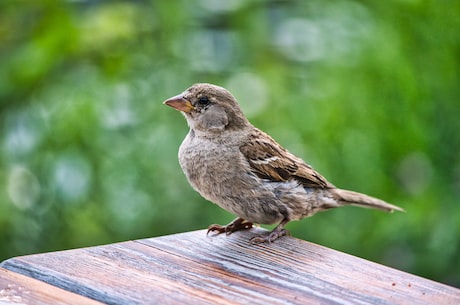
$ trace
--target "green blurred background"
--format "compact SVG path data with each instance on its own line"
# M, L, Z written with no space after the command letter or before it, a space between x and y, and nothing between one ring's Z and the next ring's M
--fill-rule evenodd
M201 198L188 184L177 162L177 150L187 131L186 122L178 112L161 104L163 100L182 91L195 82L211 82L228 88L239 100L252 123L270 134L288 149L306 160L337 186L371 194L403 207L408 212L391 214L350 207L329 211L287 226L294 236L432 279L460 287L460 2L431 0L369 1L282 1L240 0L156 1L2 1L0 5L0 131L1 151L0 182L0 261L13 256L110 243L201 229L212 223L227 223L235 217Z

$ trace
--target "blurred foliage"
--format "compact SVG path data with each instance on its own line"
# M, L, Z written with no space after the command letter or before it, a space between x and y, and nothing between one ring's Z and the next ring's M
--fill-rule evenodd
M349 207L333 210L287 226L295 236L452 285L460 286L460 75L460 1L393 0L389 1L314 0L306 1L217 1L89 1L2 1L0 5L0 124L1 155L0 179L3 190L0 194L0 260L19 255L109 243L205 228L212 223L228 223L233 216L201 198L188 184L178 165L177 150L187 131L186 123L179 113L162 105L163 100L182 91L194 82L210 82L224 86L234 93L251 121L312 165L338 186L370 194L402 206L408 212L391 214Z

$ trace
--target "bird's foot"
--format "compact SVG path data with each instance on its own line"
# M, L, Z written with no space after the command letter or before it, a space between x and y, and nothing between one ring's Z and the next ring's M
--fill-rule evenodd
M217 232L216 235L223 233L226 233L226 235L230 235L232 233L236 231L249 229L253 227L253 223L247 221L241 218L237 218L226 226L215 224L210 225L208 228L207 235L211 232Z
M252 244L256 244L265 243L265 242L270 243L283 236L288 235L289 235L289 231L285 229L282 229L277 231L275 230L271 231L268 235L262 235L256 236L250 239L250 243Z
M283 236L288 235L290 234L288 230L284 229L285 224L286 224L290 221L287 219L283 219L280 224L273 229L268 235L262 235L256 236L250 239L250 243L253 244L258 244L263 243L265 242L270 243Z

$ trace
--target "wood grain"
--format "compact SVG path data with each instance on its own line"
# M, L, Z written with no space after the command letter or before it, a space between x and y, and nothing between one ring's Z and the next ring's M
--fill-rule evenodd
M0 304L34 304L38 305L43 304L80 304L95 305L100 303L79 295L67 291L34 279L2 268L0 268Z
M263 229L253 229L247 232L238 232L231 235L207 236L205 230L101 246L13 258L2 263L2 267L40 280L77 294L111 304L322 304L460 304L460 289L448 286L291 237L282 238L271 244L251 245L247 240Z

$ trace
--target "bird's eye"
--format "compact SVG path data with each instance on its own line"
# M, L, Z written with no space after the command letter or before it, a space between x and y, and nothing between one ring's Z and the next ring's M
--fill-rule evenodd
M207 106L210 102L211 101L207 98L209 97L203 96L199 98L197 102L200 106Z

